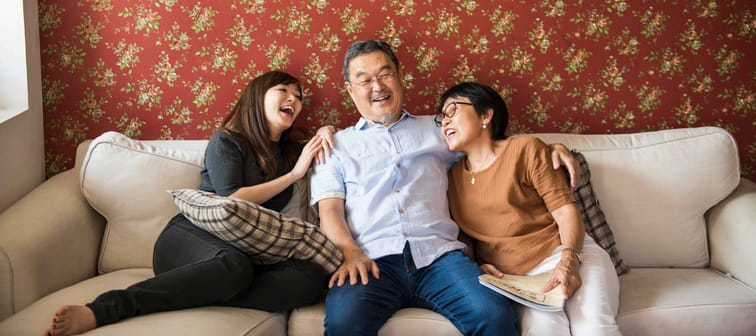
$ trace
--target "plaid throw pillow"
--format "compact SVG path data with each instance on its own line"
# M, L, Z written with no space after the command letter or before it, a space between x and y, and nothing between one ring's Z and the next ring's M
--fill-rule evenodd
M573 194L582 215L582 219L585 225L586 233L593 238L595 242L605 250L609 255L615 267L617 274L621 275L631 270L623 261L618 252L612 232L599 205L598 200L593 190L591 183L591 173L587 162L582 154L573 150L573 156L579 164L580 170L580 183Z
M343 256L331 241L315 226L300 219L288 216L247 201L220 196L216 194L196 189L169 190L179 209L192 223L245 252L260 264L269 264L281 262L288 259L308 260L320 265L328 273L334 272L341 264Z

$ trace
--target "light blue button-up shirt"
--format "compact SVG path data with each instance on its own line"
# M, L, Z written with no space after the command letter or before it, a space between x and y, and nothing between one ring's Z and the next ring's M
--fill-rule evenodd
M334 134L335 147L324 165L316 165L311 181L311 204L327 198L338 198L345 199L346 220L353 237L365 255L373 259L388 255L402 253L405 242L409 241L414 262L417 268L426 266L446 252L464 248L464 244L457 240L458 228L450 217L447 201L447 171L460 155L450 152L431 116L413 116L405 111L397 122L389 126L374 124L361 117L357 124Z

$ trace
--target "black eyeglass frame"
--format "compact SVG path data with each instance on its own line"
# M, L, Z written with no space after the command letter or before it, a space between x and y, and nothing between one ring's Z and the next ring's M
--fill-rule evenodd
M435 116L434 121L437 127L441 127L444 117L452 118L456 113L458 109L458 105L463 105L474 106L474 104L472 103L457 101L453 101L448 104ZM451 113L444 112L450 108L448 107L453 105L454 107Z

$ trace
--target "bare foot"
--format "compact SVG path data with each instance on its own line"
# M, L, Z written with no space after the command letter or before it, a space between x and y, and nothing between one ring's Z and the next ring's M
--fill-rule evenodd
M94 314L91 309L85 306L73 305L68 305L62 307L57 310L53 319L51 327L47 332L47 335L54 336L61 336L76 335L96 328L96 320Z

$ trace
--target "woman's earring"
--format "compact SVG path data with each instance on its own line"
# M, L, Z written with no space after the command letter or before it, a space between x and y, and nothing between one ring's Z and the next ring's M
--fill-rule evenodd
M483 123L482 128L486 129L487 127L487 123Z

